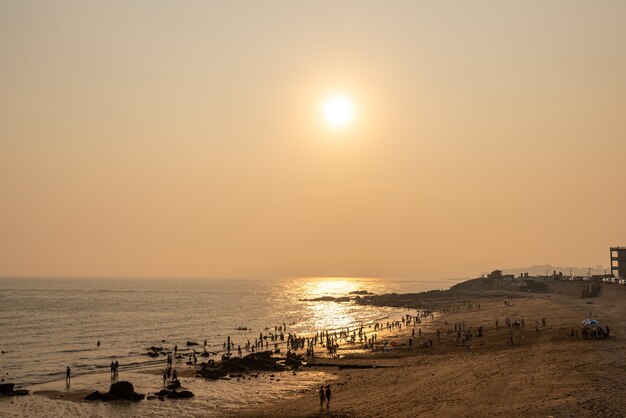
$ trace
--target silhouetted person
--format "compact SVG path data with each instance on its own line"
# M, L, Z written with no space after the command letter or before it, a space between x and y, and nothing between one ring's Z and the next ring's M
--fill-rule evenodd
M327 385L326 387L325 394L327 403L327 407L328 409L330 404L331 398L331 390L329 385Z
M66 385L68 386L70 385L71 375L70 367L68 366L66 369Z
M100 340L97 341L97 346L99 347L101 343L100 344Z
M320 387L319 393L320 403L320 408L322 408L326 399L325 396L323 385L321 386Z

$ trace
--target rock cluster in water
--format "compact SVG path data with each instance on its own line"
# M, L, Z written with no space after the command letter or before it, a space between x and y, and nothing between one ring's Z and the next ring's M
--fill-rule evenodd
M254 370L263 371L285 371L288 367L295 368L299 367L304 360L303 356L294 354L289 354L284 360L273 356L271 351L263 351L265 352L252 353L242 358L237 357L227 358L217 364L212 362L206 363L201 363L201 370L195 374L210 380L217 380L230 375L236 378L236 374L249 373Z
M328 302L349 302L352 300L351 298L346 296L340 297L324 296L319 297L304 299L300 299L300 301L315 302L319 301Z
M349 292L349 294L360 295L372 295L373 293L366 290L356 290L358 291L353 291Z

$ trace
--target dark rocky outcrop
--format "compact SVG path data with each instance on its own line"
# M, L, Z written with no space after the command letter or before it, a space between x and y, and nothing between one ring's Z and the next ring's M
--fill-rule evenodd
M148 356L153 357L159 357L159 355L167 355L168 353L160 346L152 346L148 348L147 349L148 353L144 353Z
M98 391L94 391L85 397L84 400L93 401L98 400L102 400L106 397L106 393L101 393Z
M0 394L5 395L7 395L13 392L15 384L11 383L3 383L5 384L0 384Z
M340 302L350 302L351 298L346 296L342 297L323 296L321 297L312 298L306 299L300 299L300 301L315 302L319 301Z
M29 395L29 391L24 389L17 389L13 391L9 396L25 396Z
M223 370L218 368L214 368L208 367L206 363L202 363L202 367L200 371L196 373L196 374L209 380L217 380L228 375L228 371Z
M510 297L515 297L516 292L506 291L496 286L497 280L490 278L477 278L458 283L454 285L448 290L433 290L417 293L410 293L400 294L396 293L377 295L367 295L354 297L354 302L359 305L383 306L422 309L426 307L435 307L442 303L446 304L452 299L456 299L460 301L463 299L478 296L499 295Z
M97 391L93 392L85 397L84 399L89 401L100 400L104 401L119 400L139 401L145 398L145 394L136 393L134 390L134 386L129 381L120 381L114 383L111 385L108 393L101 393Z
M11 383L2 383L4 384L0 384L0 395L3 396L24 396L29 395L29 394L28 390L22 389L15 389L15 384Z
M175 389L181 387L181 384L179 380L173 380L167 387L167 389Z
M173 390L168 396L168 398L173 399L186 399L191 398L195 396L191 391L185 390L179 391Z
M185 390L179 391L162 389L164 390L162 390L155 394L159 399L167 398L174 399L186 399L191 398L195 396L192 391Z
M253 370L272 371L282 371L286 370L285 365L281 364L281 359L272 356L272 351L265 351L250 354L242 358L236 357L226 358L220 363L213 365L209 363L201 363L201 370L196 374L210 380L216 380L225 377L230 374L235 374L248 373ZM299 359L294 359L294 363Z
M122 399L131 399L134 392L134 387L131 382L125 381L114 382L111 386L108 393L109 397L113 398Z
M366 290L359 290L355 291L349 292L349 294L358 295L369 295L373 294L373 293Z
M222 362L220 366L222 369L231 372L246 372L250 370L279 371L285 370L285 367L279 363L280 359L273 357L271 351L266 351L262 352L252 353L242 358L236 357L231 358Z
M291 366L292 368L296 368L300 367L303 363L305 359L304 356L289 352L288 352L285 359L285 365L287 366Z
M188 346L195 346L199 345L199 343L191 341L187 341L186 344Z

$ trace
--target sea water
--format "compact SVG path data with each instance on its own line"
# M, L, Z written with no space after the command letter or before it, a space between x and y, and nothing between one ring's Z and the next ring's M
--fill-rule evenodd
M152 358L146 355L148 346L161 346L170 351L176 344L181 352L202 351L207 339L207 351L220 353L229 335L236 346L244 347L246 341L275 332L275 327L287 324L287 333L306 335L317 331L344 328L399 318L407 310L359 305L353 302L342 303L304 300L325 296L355 296L349 292L364 290L375 293L411 292L447 288L455 282L450 280L430 281L393 280L374 278L298 278L273 280L163 279L122 279L0 278L0 372L5 381L26 385L63 379L66 366L70 367L74 376L108 371L111 361L119 361L121 374L152 365L166 365L165 358ZM198 342L199 346L187 347L187 341Z

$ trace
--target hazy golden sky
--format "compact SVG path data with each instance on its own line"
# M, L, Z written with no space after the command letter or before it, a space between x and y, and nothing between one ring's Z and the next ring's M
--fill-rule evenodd
M626 243L626 1L437 2L399 1L49 1L1 0L0 5L0 274L252 277L274 277L308 275L410 277L465 277L495 268L547 263L582 266L608 264L608 246ZM339 91L352 99L358 115L350 126L340 130L328 128L320 116L325 98Z

